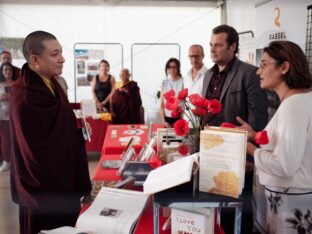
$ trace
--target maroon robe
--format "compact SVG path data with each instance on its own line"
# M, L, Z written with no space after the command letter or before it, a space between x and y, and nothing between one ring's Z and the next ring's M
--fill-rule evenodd
M131 81L126 84L122 86L122 88L117 89L112 96L111 102L112 124L137 124L142 123L141 116L141 109L142 103L140 94L140 90L136 82ZM127 91L122 90L126 89Z
M27 208L19 216L25 216L25 213L37 213L39 217L42 212L58 216L60 212L74 213L76 219L79 212L77 205L80 197L89 194L91 189L85 145L81 130L76 128L76 119L67 98L62 89L56 80L52 79L55 97L51 92L42 79L36 73L29 69L27 62L23 67L20 78L11 86L9 101L10 108L9 110L12 135L12 141L14 153L11 162L11 192L13 201L18 204L23 208ZM63 220L63 223L56 223L51 226L47 225L39 226L39 228L50 228L65 225ZM26 217L24 222L29 222L30 217ZM71 222L66 225L73 225ZM75 204L72 208L70 204ZM25 229L25 233L29 233Z

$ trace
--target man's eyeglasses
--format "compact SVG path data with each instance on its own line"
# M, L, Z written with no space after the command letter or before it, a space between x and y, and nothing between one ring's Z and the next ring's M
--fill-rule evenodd
M196 59L201 57L201 55L189 55L189 58L195 58Z
M265 69L269 64L274 64L279 62L275 61L273 62L260 62L259 68L261 69Z

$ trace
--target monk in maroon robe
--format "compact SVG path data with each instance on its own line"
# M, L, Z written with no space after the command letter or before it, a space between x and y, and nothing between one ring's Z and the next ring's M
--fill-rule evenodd
M91 189L85 145L81 129L77 128L76 119L66 96L62 89L54 77L61 74L64 61L60 44L53 35L42 31L37 31L30 34L25 38L23 50L27 63L23 66L20 78L11 87L9 100L10 110L10 119L14 154L11 160L11 191L13 201L20 206L20 234L36 234L41 230L53 229L62 226L74 226L80 211L80 198L89 194Z
M142 103L140 94L140 90L136 82L130 80L130 74L128 69L123 69L120 75L123 85L121 88L115 90L114 94L112 96L111 100L111 104L112 124L137 124L144 123L141 113Z

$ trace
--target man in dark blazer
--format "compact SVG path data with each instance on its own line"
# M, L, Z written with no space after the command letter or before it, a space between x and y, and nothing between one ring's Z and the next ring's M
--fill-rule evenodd
M255 131L263 130L267 123L268 119L268 105L265 91L260 88L260 78L256 75L257 67L246 63L239 60L236 56L239 46L239 39L237 31L234 28L227 25L220 25L213 29L210 44L210 50L211 58L215 65L206 72L203 83L203 91L202 96L211 99L218 99L222 105L222 111L208 120L207 124L214 126L218 126L224 122L229 122L238 126L239 124L236 119L237 115L251 125ZM251 200L252 196L253 164L253 160L247 156L245 180L245 185L243 193L243 206L242 229L242 233L252 234L253 221L252 215L252 204ZM221 223L227 234L234 231L233 225L234 220L233 215L234 211L230 210L226 210L221 216Z

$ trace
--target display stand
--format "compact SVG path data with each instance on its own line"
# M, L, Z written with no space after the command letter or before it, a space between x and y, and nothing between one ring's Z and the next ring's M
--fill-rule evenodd
M239 198L234 198L225 196L206 193L197 191L194 195L191 186L186 187L186 185L182 185L154 194L154 234L159 234L159 218L160 213L159 211L161 207L180 208L185 208L190 207L194 208L199 207L213 208L217 208L220 210L224 207L235 207L235 234L240 234L241 224L241 218L242 200Z

